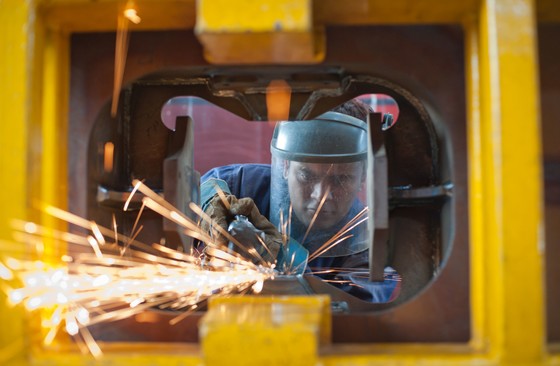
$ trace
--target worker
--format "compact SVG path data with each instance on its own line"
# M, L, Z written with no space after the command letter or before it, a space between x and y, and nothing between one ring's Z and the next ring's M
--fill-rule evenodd
M272 164L235 164L212 169L201 177L201 201L203 209L222 230L230 229L236 215L244 216L261 234L263 245L253 245L262 260L276 263L278 269L284 273L295 273L312 272L349 293L370 302L386 302L395 296L396 281L369 282L367 269L369 260L367 218L362 192L366 182L368 134L366 121L370 111L369 106L358 100L351 100L329 112L309 121L285 121L277 123L271 143ZM217 236L217 240L225 244L226 238L207 223L203 223L203 228ZM216 192L220 190L224 192L227 202Z

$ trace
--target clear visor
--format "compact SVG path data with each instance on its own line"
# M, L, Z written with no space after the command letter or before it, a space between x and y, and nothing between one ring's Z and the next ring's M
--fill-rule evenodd
M270 212L271 222L310 251L310 255L317 254L324 257L336 257L359 253L367 249L369 240L367 220L368 216L366 191L366 161L346 163L315 163L291 161L272 156Z

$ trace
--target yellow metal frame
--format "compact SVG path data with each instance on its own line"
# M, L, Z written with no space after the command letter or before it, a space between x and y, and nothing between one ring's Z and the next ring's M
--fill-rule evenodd
M544 254L540 123L538 103L538 62L536 54L536 15L556 22L560 16L560 2L523 0L442 1L438 0L357 0L353 1L315 0L312 5L315 24L386 24L459 23L464 25L466 43L470 227L472 340L466 345L434 344L384 344L335 346L322 356L323 365L457 365L494 365L499 364L560 365L560 356L549 352L545 339L543 260ZM47 202L62 207L66 205L66 155L65 146L67 126L68 80L68 37L72 32L115 30L117 9L123 3L113 0L60 0L40 1L2 0L0 4L0 125L1 167L0 251L3 255L23 256L10 242L11 230L8 223L13 217L36 220L52 226L57 224L34 212L38 204ZM41 349L27 336L26 315L7 306L4 294L0 294L0 364L59 365L90 364L91 359L61 345L51 349ZM105 356L97 364L174 365L194 365L200 362L197 348L192 346L113 344L104 346ZM138 29L194 28L195 0L136 0L136 4L144 16ZM242 8L231 6L227 11L251 24ZM198 0L205 5L213 0ZM282 1L274 1L275 6L282 6ZM266 4L269 0L254 3Z
M198 38L203 45L205 58L212 63L228 64L247 63L260 64L315 63L321 61L324 57L324 33L321 28L314 28L312 21L312 0L270 0L263 2L252 0L236 0L235 5L238 9L243 9L243 16L239 16L239 12L226 12L222 11L232 3L228 0L214 0L198 2L195 32Z

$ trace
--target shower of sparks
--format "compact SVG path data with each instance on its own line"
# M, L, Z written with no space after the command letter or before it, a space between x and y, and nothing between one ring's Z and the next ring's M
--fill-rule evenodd
M264 281L273 277L278 273L288 274L296 272L299 268L293 268L293 258L282 268L275 268L276 263L266 262L257 251L239 242L217 224L213 225L220 234L237 247L235 252L216 241L196 223L141 182L135 179L133 190L123 208L126 212L133 194L143 194L142 205L129 236L118 232L114 215L111 229L63 210L50 206L45 209L48 214L86 230L83 235L53 230L30 222L14 221L15 238L42 253L43 239L50 239L57 243L88 248L89 252L62 256L58 266L39 261L26 261L9 258L0 261L0 289L7 293L11 304L24 306L27 310L50 309L52 315L41 323L48 330L44 340L45 344L51 343L62 328L73 337L80 348L98 358L102 352L89 330L89 326L128 318L153 308L176 310L180 314L169 322L173 325L184 319L209 297L252 291L256 294L262 290ZM188 254L155 243L150 245L135 240L142 227L137 227L144 208L149 208L182 227L185 234L205 244L202 253ZM352 236L349 232L367 219L367 208L365 208L309 257L310 261ZM286 219L281 216L280 230L285 244L289 241L292 212L291 206ZM197 206L191 203L190 207L200 218L213 224L208 216ZM337 272L343 270L333 268L316 274Z
M135 181L135 190L144 193L143 204L183 227L187 234L204 242L212 255L189 255L158 244L148 245L134 240L135 232L129 237L116 231L116 221L111 229L54 207L46 207L47 213L88 230L86 234L80 235L52 230L29 222L14 222L17 237L28 244L38 245L46 238L61 240L70 245L77 245L89 248L90 253L81 253L60 258L63 264L55 266L39 261L27 261L5 258L0 264L1 287L7 294L11 305L22 305L29 311L43 308L52 310L52 316L42 322L47 331L44 343L50 343L61 328L73 336L80 347L97 357L101 355L101 350L88 330L88 326L128 318L151 308L178 310L180 315L169 322L175 324L196 309L199 303L213 296L244 292L250 289L257 294L262 288L265 280L274 276L274 265L260 261L258 265L252 260L223 250L191 220L140 182Z
M86 327L102 322L114 321L127 318L153 307L178 310L188 309L213 295L241 291L250 287L260 288L265 279L272 274L235 264L228 269L207 267L203 269L190 261L160 257L130 249L126 258L118 255L105 254L101 257L89 254L76 255L67 266L53 267L41 262L18 261L12 258L0 267L0 275L7 281L17 276L24 285L7 291L11 304L23 304L28 311L40 308L54 308L53 316L45 324L50 330L45 341L49 344L64 319L66 332L74 336L79 334L91 353L95 356L100 355L93 343L87 341Z

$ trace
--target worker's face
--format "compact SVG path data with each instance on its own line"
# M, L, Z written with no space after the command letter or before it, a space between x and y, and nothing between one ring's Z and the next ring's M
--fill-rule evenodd
M318 210L318 214L313 224L312 229L326 229L336 224L347 215L357 194L362 188L365 177L364 162L336 164L303 163L291 161L285 164L284 175L288 182L288 188L293 211L300 221L309 226Z

